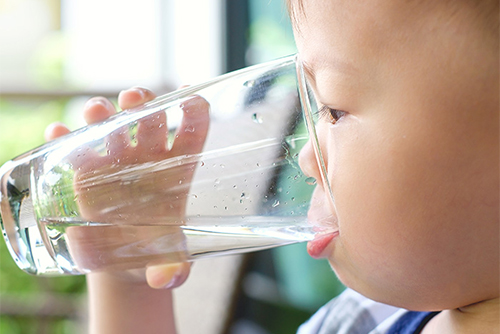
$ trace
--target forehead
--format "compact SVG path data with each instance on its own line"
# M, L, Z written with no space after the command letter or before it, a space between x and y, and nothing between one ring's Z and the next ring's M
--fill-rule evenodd
M397 48L411 40L415 41L425 33L429 33L431 16L427 15L429 8L418 1L402 0L358 0L354 1L332 0L327 1L321 0L288 0L288 5L293 24L296 41L300 53L304 55L319 56L323 53L329 57L333 53L339 56L345 55L351 57L356 52L362 52L367 56L373 56L382 52L386 52L392 48Z
M360 52L364 54L371 52L372 47L383 44L380 39L384 34L380 32L381 24L372 10L368 10L367 6L361 6L357 4L363 1L356 1L352 3L348 1L317 1L289 0L289 9L293 24L296 43L302 59L312 71L320 68L333 66L346 71L352 69L351 63L356 60L351 57Z
M298 28L306 22L311 24L313 19L319 15L327 19L342 19L345 23L349 20L357 20L361 18L374 18L381 19L386 22L396 21L400 23L407 22L408 17L421 17L427 13L435 11L439 8L448 8L452 12L456 6L448 3L450 1L426 0L358 0L354 1L338 0L286 0L287 7L294 26ZM321 22L327 25L328 22Z

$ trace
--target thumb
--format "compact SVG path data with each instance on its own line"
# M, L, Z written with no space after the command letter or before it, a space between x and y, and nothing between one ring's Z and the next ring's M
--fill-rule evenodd
M190 272L191 264L192 263L185 262L181 263L159 264L151 266L148 266L146 270L146 279L148 284L151 288L158 289L169 289L177 287L183 284L187 278Z

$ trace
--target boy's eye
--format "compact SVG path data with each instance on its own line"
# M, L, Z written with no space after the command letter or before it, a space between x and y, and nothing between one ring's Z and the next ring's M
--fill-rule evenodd
M327 119L330 123L334 124L341 118L346 114L346 112L323 105L318 111L318 112L320 119Z

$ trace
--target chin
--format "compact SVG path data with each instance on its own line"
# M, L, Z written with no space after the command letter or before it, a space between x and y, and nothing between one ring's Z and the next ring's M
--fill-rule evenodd
M374 301L392 306L415 311L438 311L444 309L438 306L435 300L431 299L426 301L422 297L416 290L406 285L391 281L390 284L387 279L381 284L368 275L346 270L346 268L341 266L333 259L329 259L329 263L337 277L343 285ZM431 300L433 304L428 304Z

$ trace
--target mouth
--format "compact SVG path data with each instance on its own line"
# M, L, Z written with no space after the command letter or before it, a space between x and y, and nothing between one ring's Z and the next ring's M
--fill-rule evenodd
M339 235L339 231L329 233L325 234L317 234L313 240L307 243L307 251L310 256L316 259L319 259L328 257L329 252L326 251L327 248L334 239Z

